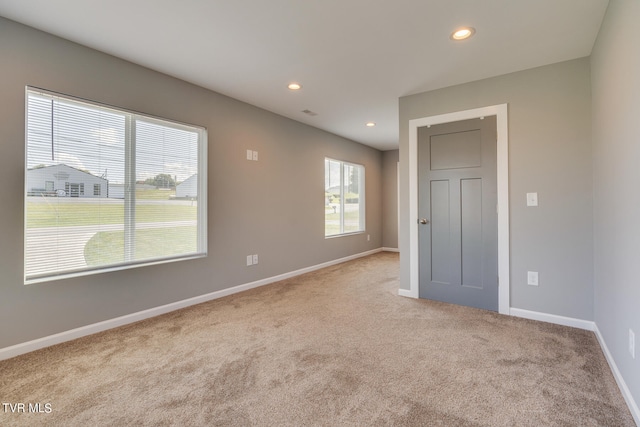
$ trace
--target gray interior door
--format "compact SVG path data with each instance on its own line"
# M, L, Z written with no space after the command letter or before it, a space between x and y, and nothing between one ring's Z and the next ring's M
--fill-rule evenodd
M420 297L494 311L498 311L497 214L496 117L483 118L418 128L419 228Z

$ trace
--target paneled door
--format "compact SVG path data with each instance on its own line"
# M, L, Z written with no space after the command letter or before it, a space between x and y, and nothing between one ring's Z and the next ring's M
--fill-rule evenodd
M496 162L496 116L475 119L418 128L419 254L420 297L495 311L498 307L497 173Z

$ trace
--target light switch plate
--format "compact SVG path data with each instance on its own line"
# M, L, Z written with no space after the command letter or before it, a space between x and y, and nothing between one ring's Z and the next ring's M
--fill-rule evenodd
M257 151L253 151L252 158L253 156L253 161L258 161L258 153Z
M535 193L527 193L526 196L527 202L527 206L538 206L538 196L537 192L533 192Z
M246 153L247 160L253 160L253 151L251 150L247 150Z
M530 271L528 271L527 274L527 284L530 285L534 286L538 286L538 272Z

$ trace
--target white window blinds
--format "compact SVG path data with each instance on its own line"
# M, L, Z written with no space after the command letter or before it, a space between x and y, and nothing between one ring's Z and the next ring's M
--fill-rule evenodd
M29 283L82 274L196 257L206 255L206 129L147 116L32 88L27 88L26 164L25 193L25 283Z

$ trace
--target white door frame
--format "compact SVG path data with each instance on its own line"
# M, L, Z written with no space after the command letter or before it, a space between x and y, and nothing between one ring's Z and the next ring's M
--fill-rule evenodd
M509 231L508 131L507 103L491 106L410 120L409 125L409 271L410 290L400 290L400 295L419 298L419 256L418 210L418 128L426 126L478 118L495 115L497 128L497 167L498 229L498 271L499 281L498 300L499 314L509 314L510 308Z

